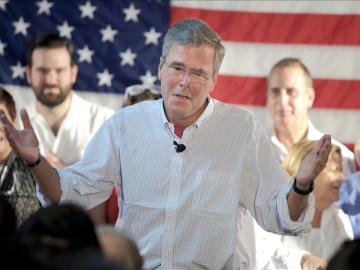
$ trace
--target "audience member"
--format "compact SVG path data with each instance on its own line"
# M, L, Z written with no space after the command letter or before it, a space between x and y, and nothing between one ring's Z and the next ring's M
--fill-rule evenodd
M331 147L331 137L324 135L302 162L295 181L284 171L274 157L268 136L251 114L235 106L227 105L210 98L224 54L224 48L218 35L204 23L196 19L188 19L179 22L170 28L165 37L158 72L163 99L138 103L121 110L101 127L89 144L81 161L65 169L53 168L42 156L26 110L21 113L24 129L18 130L11 126L4 115L0 114L8 138L16 148L17 153L30 163L38 164L31 170L36 176L44 197L40 196L43 203L62 203L70 200L91 209L103 202L109 197L114 185L120 185L121 215L116 224L136 241L144 258L144 269L195 269L230 269L245 268L249 265L247 253L236 242L239 221L238 210L243 207L249 210L256 220L264 229L278 233L298 234L311 229L311 220L313 213L313 201L309 195L313 181L325 166Z
M316 129L309 119L309 111L312 106L315 99L315 92L311 75L307 67L298 58L284 58L277 62L271 69L268 79L267 102L267 109L273 121L273 126L269 131L276 156L281 163L288 151L293 145L303 139L312 140L319 140L324 134ZM354 155L347 147L336 140L332 139L332 143L338 145L341 149L343 161L343 169L346 176L354 172L355 170Z
M341 151L338 146L333 145L330 154L329 159L324 169L317 177L314 182L315 208L315 213L312 222L313 229L308 233L303 233L296 237L290 236L282 236L282 240L285 245L293 248L306 250L312 254L321 258L327 261L341 245L346 240L353 239L353 233L349 218L346 214L334 204L339 198L339 189L344 180L344 176L342 172L342 166ZM302 158L312 149L316 142L312 141L301 141L293 146L284 160L283 166L291 176L295 177L299 168Z
M14 209L5 197L0 194L0 264L2 269L11 269L14 258L16 253L15 253L17 230L16 218Z
M86 101L76 94L72 89L77 77L78 71L78 67L75 63L74 56L74 49L69 40L54 33L45 33L35 38L28 47L27 56L26 77L28 82L31 86L36 97L35 104L31 104L27 109L29 113L30 119L39 141L40 151L52 165L61 168L72 164L80 160L87 144L91 138L101 125L114 113L111 109Z
M340 200L339 204L341 209L347 214L348 214L351 222L354 233L354 237L357 239L360 239L360 171L348 176L340 190ZM357 164L360 165L360 137L355 144L355 156Z
M28 47L27 56L26 79L31 86L36 97L35 104L31 104L27 109L34 129L39 141L40 151L53 166L60 168L70 165L80 160L90 139L102 124L114 113L111 109L86 101L76 94L72 89L77 77L78 71L78 67L75 63L74 56L74 49L69 40L54 33L45 33L35 38ZM88 212L97 224L106 223L106 217L101 215L102 209L93 209Z
M52 267L45 270L134 270L120 263L115 263L107 259L101 251L97 249L85 249L73 253L60 256L56 258L54 263L50 266Z
M129 237L124 233L112 226L104 225L97 228L98 237L103 251L106 256L111 260L127 266L129 269L138 270L142 270L143 260L140 254L137 246L135 242Z
M158 86L151 86L139 84L135 84L137 85L132 85L127 87L125 90L125 94L123 107L124 107L135 104L142 101L149 100L156 100L161 98L162 96L160 90Z
M33 175L23 159L14 153L10 144L6 137L3 127L0 125L0 195L9 202L15 211L17 227L20 227L27 218L33 213L39 209L40 204L36 196L35 184L35 180ZM11 125L15 126L16 118L16 106L13 97L5 89L0 87L0 109L8 119Z
M328 265L327 270L358 270L360 265L360 240L354 240L350 241L347 241L343 243L343 244L338 250L334 256L330 260Z
M90 218L84 210L78 206L70 204L64 204L62 205L54 205L41 209L27 220L22 227L19 234L19 251L22 259L20 263L24 266L31 267L34 269L44 268L49 270L56 262L56 258L69 255L84 250L90 249L101 250L99 242L96 234L94 225Z
M269 131L274 152L277 159L281 163L291 147L298 142L304 139L311 140L317 140L323 136L321 132L315 128L309 119L309 111L313 104L315 97L315 92L311 75L307 67L298 58L285 58L278 61L272 68L268 77L267 102L267 109L273 121L273 126ZM257 257L261 262L258 269L276 269L282 265L286 264L287 269L295 269L298 265L298 258L303 256L303 260L304 265L316 264L323 265L323 261L313 256L309 256L303 252L294 252L286 248L282 248L281 242L278 241L278 236L272 234L264 231L254 222L256 239L259 244L257 251ZM350 174L355 170L354 157L353 153L345 146L332 138L332 142L341 148L343 169L345 175ZM270 261L274 262L273 268L268 265ZM277 245L276 249L272 248Z

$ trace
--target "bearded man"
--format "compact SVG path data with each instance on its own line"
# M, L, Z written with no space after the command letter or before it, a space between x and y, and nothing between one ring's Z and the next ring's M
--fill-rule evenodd
M36 97L36 102L27 108L34 130L38 137L40 146L40 151L53 166L61 168L72 164L80 160L87 144L93 135L104 122L113 114L112 110L84 100L72 91L72 87L76 80L78 72L78 67L75 63L74 58L74 49L70 41L56 33L45 33L34 39L28 48L27 53L26 79L31 86Z

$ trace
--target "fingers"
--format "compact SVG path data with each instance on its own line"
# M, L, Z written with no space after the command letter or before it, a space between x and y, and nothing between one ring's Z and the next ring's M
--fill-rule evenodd
M25 129L33 129L27 112L25 109L22 109L20 113L22 122L24 126Z

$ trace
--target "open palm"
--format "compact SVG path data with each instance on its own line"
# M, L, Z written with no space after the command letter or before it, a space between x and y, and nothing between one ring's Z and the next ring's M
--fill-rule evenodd
M13 150L17 155L21 157L28 162L31 163L37 160L39 156L39 144L35 133L31 125L27 112L23 109L21 112L21 119L25 129L17 130L7 118L3 112L0 112L0 119L3 123L6 135L9 142Z

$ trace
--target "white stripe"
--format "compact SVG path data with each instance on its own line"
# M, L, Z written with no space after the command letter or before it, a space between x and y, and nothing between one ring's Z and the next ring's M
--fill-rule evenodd
M344 143L354 143L360 136L360 127L359 123L360 115L360 111L356 110L324 109L312 109L310 112L310 118L316 127L322 132L331 134L336 139ZM77 91L78 94L87 100L109 107L115 110L119 109L121 107L123 96L115 94L109 94L90 92L81 92ZM7 85L5 87L14 96L18 111L23 108L31 102L34 102L34 96L31 89L26 87L15 87ZM265 107L240 105L245 108L253 112L264 126L268 127L272 121L268 115ZM20 119L18 115L18 122Z
M354 143L360 136L360 128L359 124L360 115L360 111L354 110L326 109L311 109L310 112L310 118L315 127L324 133L331 134L335 139L344 143ZM260 121L264 126L266 128L270 128L272 121L267 112L265 107L241 105L241 107L245 108L252 112Z
M360 60L360 46L325 46L303 45L266 44L256 43L224 42L226 54L219 74L230 75L257 76L263 77L267 75L272 66L280 59L286 57L299 57L309 69L314 78L322 78L347 79L360 80L360 69L358 64Z
M217 10L232 11L262 12L291 13L306 13L329 14L360 14L360 3L356 1L190 1L179 0L171 2L171 5L175 7L191 8Z

